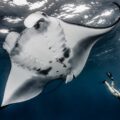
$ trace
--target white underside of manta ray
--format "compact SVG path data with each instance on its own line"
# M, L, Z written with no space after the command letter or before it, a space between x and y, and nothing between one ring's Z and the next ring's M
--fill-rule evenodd
M52 17L48 16L45 14L38 11L30 15L26 18L24 22L26 29L21 33L14 32L10 32L7 36L5 41L3 47L9 54L11 62L11 69L5 89L3 100L1 106L5 106L11 104L26 101L31 99L38 95L43 91L44 87L49 81L54 80L61 78L67 83L73 80L73 78L78 76L84 67L91 49L93 46L101 36L109 31L114 28L115 24L111 27L99 29L100 28L93 28L72 24L67 23L59 19Z

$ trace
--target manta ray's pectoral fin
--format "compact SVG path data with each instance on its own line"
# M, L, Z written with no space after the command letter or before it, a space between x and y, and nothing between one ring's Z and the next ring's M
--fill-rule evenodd
M13 64L12 67L8 80L5 90L4 96L3 98L2 105L0 106L5 106L10 104L17 103L29 100L35 97L41 93L47 81L46 79L41 76L36 75L34 74L30 71L28 71L25 69Z
M26 82L22 85L9 96L9 94L10 90L9 93L7 90L6 92L1 106L5 106L10 104L22 102L29 100L35 97L41 93L43 89L44 84L43 80L41 83L37 81L39 80L40 82L39 78L33 78L29 80L26 81L28 82ZM8 95L9 97L5 97Z
M39 78L33 78L35 77L31 78L32 79L28 80L12 93L10 97L9 95L9 98L3 100L2 106L6 105L6 104L10 105L9 104L17 103L29 100L35 97L41 93L43 89L44 84L43 80L42 83L40 79L39 81ZM7 95L7 92L6 93Z
M20 34L16 32L10 32L7 36L3 45L3 47L6 51L7 49L7 51L9 54L14 47L16 43L17 39L18 38Z

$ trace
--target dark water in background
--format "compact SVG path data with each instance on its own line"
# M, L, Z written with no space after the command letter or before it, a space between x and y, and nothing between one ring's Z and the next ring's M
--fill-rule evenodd
M119 53L120 49L119 46L120 44L118 40L120 32L118 28L118 32L112 32L104 37L101 41L97 43L95 47L92 50L91 54L87 63L83 71L78 78L77 78L67 85L63 83L56 89L52 92L49 92L52 87L59 85L61 81L56 81L50 84L45 91L40 95L33 99L26 102L21 103L8 106L8 107L3 110L0 110L0 120L118 120L120 116L119 114L120 112L120 101L113 97L105 87L102 83L102 82L106 77L105 75L106 71L111 71L115 77L116 81L117 87L120 87L120 64L119 62L120 58ZM6 81L7 81L7 76L9 75L10 67L10 63L9 58L5 50L4 51L0 45L0 102L2 101L3 93ZM4 41L4 37L1 37L1 41Z

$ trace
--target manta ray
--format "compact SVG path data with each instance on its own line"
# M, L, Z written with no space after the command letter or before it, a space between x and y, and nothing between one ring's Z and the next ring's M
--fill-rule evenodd
M94 44L105 34L112 30L118 22L118 20L112 25L107 27L101 28L96 28L87 26L72 24L59 19L54 17L49 16L45 13L38 11L33 13L26 17L24 21L25 29L20 33L11 31L6 37L3 47L8 53L10 58L11 64L11 68L6 85L4 93L3 100L1 106L4 106L29 100L35 97L40 94L44 90L44 86L50 81L58 79L62 79L67 83L71 81L79 75L83 69L85 65L91 50Z

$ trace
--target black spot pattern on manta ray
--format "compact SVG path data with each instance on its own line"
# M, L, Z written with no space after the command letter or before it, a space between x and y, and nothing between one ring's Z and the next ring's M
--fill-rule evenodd
M49 47L50 50L52 47Z
M67 67L64 63L63 67L66 68Z
M64 57L67 58L70 56L70 49L68 48L66 48L62 51L64 51Z
M49 61L49 63L52 63L52 61Z
M58 59L56 59L57 62L62 63L63 63L65 59L66 58L62 57Z
M40 67L38 70L37 68L37 72L40 72L41 71Z
M37 68L37 72L40 74L44 75L48 75L49 73L52 69L52 67L50 67L44 70L38 69Z
M64 62L64 57L63 57L58 60L62 63Z

